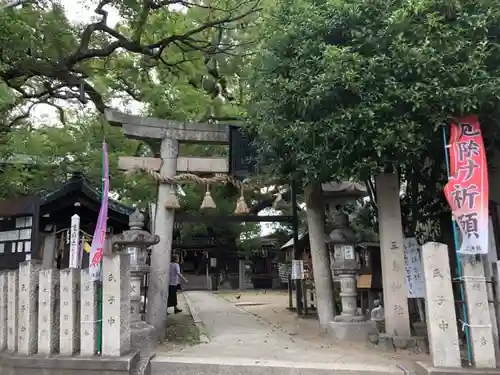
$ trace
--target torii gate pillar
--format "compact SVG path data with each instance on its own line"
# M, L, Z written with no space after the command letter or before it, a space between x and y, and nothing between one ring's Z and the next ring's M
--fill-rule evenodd
M155 328L159 334L162 334L166 328L166 317L169 279L169 267L171 260L171 253L173 237L174 219L175 210L171 208L166 208L165 204L170 195L174 193L172 185L159 183L155 217L155 234L159 235L161 241L155 245L151 254L151 265L148 289L148 295L147 322ZM178 143L176 139L166 138L161 141L161 153L162 165L159 173L164 177L172 177L176 175L177 169Z
M160 173L162 177L172 177L177 174L179 164L193 173L197 170L206 172L207 166L218 168L212 172L219 172L226 167L227 163L221 166L221 160L202 160L202 158L185 158L178 161L178 142L227 144L229 140L229 129L227 125L208 123L202 123L182 122L130 115L111 110L106 110L105 115L110 125L121 126L125 135L133 139L161 141L160 155L161 159ZM173 192L171 185L160 183L155 216L155 234L160 237L160 242L154 246L152 253L148 293L147 312L147 323L155 328L159 338L163 339L165 335L167 316L167 304L169 281L169 267L171 260L174 220L174 210L166 207L167 200ZM137 164L158 164L154 158L129 158L121 161L123 169L127 169L126 165L132 167Z

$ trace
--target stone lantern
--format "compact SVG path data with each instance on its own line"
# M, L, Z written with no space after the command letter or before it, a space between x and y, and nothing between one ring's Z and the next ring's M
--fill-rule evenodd
M337 315L329 325L329 329L334 335L337 341L366 341L369 334L375 330L374 323L369 321L365 321L364 316L357 315L357 290L356 286L357 280L357 272L360 267L358 255L356 253L356 247L357 239L354 230L350 227L348 217L345 213L338 211L333 215L333 229L328 238L327 243L330 255L333 279L339 280L341 288L340 293L342 308L341 315Z
M348 317L357 315L357 303L356 276L359 269L359 264L355 250L357 239L355 233L349 224L347 215L341 212L334 214L333 222L334 228L328 237L328 247L331 254L330 258L334 261L331 265L334 277L340 281L341 289L340 293L342 306L342 316Z
M150 271L150 266L146 263L149 247L158 243L160 239L158 235L153 235L147 231L143 230L144 222L144 215L137 209L129 217L129 225L130 229L118 235L113 236L112 242L114 250L124 252L130 254L130 290L131 338L132 348L138 350L144 351L145 350L151 351L155 343L154 328L145 322L141 314L141 292L142 282Z

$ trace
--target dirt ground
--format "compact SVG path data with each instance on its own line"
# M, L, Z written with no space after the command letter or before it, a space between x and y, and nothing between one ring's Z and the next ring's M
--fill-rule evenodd
M181 313L173 314L172 308L169 309L169 313L166 334L166 339L155 349L159 352L167 352L176 349L182 350L182 348L196 345L200 343L200 333L194 322L184 298L183 294L179 292L178 299L179 307L183 310Z
M288 310L288 295L287 291L245 291L243 292L221 292L217 295L232 303L257 317L262 321L270 325L275 329L286 333L292 337L297 337L309 343L311 347L330 348L334 349L339 344L333 344L331 339L325 332L321 330L318 324L316 315L312 314L306 318L298 318L296 312ZM379 352L381 356L410 361L419 360L424 360L430 357L426 354L418 354L407 351L400 351L396 353L385 353ZM343 343L341 347L345 348L350 347L361 352L376 350L368 343L351 343L347 344Z
M319 328L315 314L311 314L306 318L298 318L296 312L288 310L288 291L245 291L243 292L221 292L217 295L256 316L262 320L273 326L273 328L281 330L293 336L298 335L303 339L308 340L316 340L324 336Z

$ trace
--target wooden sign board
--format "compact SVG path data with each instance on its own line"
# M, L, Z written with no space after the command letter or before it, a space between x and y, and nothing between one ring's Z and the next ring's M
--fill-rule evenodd
M370 289L372 284L372 274L366 274L364 275L360 275L359 280L358 278L357 288L360 289Z

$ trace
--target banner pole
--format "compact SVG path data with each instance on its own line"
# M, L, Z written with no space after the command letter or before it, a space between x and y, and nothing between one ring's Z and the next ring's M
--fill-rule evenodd
M460 290L460 295L462 302L462 310L464 322L464 327L463 325L466 340L467 350L467 358L470 366L472 365L472 361L470 340L469 331L467 309L464 290L462 275L462 268L461 264L460 255L458 252L459 246L456 223L452 216L452 223L454 240L456 260L457 262L457 274L459 280ZM445 160L448 181L450 178L450 168L448 152L447 147L448 146L445 127L443 127L442 130L444 146Z
M102 273L102 256L99 265L100 272L101 276L101 280L99 280L98 284L99 288L98 297L98 322L97 326L98 354L102 354L102 329L103 325L102 318L102 304L103 296ZM102 159L102 167L101 190L101 206L104 199L105 180L105 157L106 157L103 146Z

